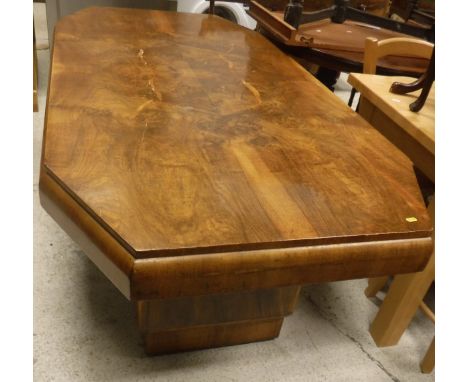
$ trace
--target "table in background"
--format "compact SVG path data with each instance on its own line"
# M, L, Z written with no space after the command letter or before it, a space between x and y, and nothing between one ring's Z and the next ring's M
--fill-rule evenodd
M415 80L408 77L395 77L365 74L352 73L347 80L361 95L358 113L378 130L412 160L415 165L435 184L435 83L434 83L424 106L420 111L416 113L409 110L409 104L416 100L421 91L402 95L390 93L389 90L393 82L409 83Z
M340 72L362 72L363 68L365 39L373 36L379 40L397 37L412 37L405 34L363 23L347 20L342 23L335 23L328 19L302 24L297 31L283 20L284 16L283 12L271 11L255 1L251 1L249 13L257 22L257 28L281 49L305 64L314 64L320 66L316 75L324 85L333 90L335 84ZM418 77L425 72L429 62L428 60L416 58L387 56L378 61L377 73L388 75L402 75ZM294 36L292 40L289 36Z
M410 83L414 79L402 77L389 77L365 74L350 74L348 82L361 93L360 103L357 111L362 116L412 160L416 167L420 169L426 177L435 183L435 83L434 83L424 106L419 112L413 112L409 110L409 105L417 99L421 90L413 93L401 95L390 93L389 90L393 82ZM388 346L397 344L402 335L410 323L435 277L435 252L433 252L427 265L422 272L403 275L396 275L374 321L371 323L370 333L378 346ZM435 340L433 340L420 368L425 372L430 372L434 366L434 356ZM386 277L369 281L369 287L365 294L372 295L386 282ZM435 225L435 200L433 196L429 201L428 211Z

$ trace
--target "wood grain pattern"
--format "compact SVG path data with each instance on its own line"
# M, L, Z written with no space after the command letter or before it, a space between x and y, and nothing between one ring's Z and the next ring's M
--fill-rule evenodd
M432 88L427 101L426 107L417 113L413 113L408 109L408 105L418 97L420 91L414 93L401 95L388 92L392 83L396 81L406 83L412 81L412 78L379 76L354 73L350 75L348 82L361 92L362 95L375 105L399 125L406 132L433 154L435 153L435 84Z
M423 172L434 184L435 180L435 158L433 154L419 142L401 128L389 117L365 98L361 96L359 106L359 114L373 125L378 127L378 131L382 133L385 137L403 152L411 159L415 166Z
M206 296L182 297L171 299L145 300L138 302L137 307L139 319L139 327L146 332L170 330L175 330L189 326L207 326L216 324L220 322L235 322L248 321L254 319L281 318L292 313L296 304L301 287L292 287L276 288L259 290L254 292L248 292L216 294Z
M40 178L40 201L42 206L48 213L60 226L81 248L91 260L118 289L126 298L131 299L131 276L133 269L134 259L126 249L118 242L84 209L46 173L42 172Z
M423 268L432 249L431 227L409 160L291 59L258 34L213 16L105 8L89 8L60 20L55 31L39 187L42 205L127 298L137 302L139 321L147 353L156 354L241 343L277 337L285 315L292 311L300 284L416 271ZM417 222L407 222L407 216L417 216Z
M216 294L207 296L137 301L137 312L139 328L142 333L146 352L150 354L159 354L177 351L183 351L244 343L275 338L279 335L284 317L292 313L298 298L300 287L287 287L249 292L222 294Z
M93 214L95 218L137 258L311 245L316 242L353 242L360 236L367 239L429 237L431 229L409 162L368 125L333 97L308 74L291 65L291 60L261 36L211 16L97 8L85 10L67 18L57 26L49 96L43 167L66 185L70 194ZM254 153L258 174L248 173L239 161L239 152ZM409 215L419 217L418 222L410 225L404 219ZM88 21L99 16L102 21L98 25ZM275 221L280 216L294 219L290 221ZM244 83L250 84L259 94L254 94ZM271 207L277 199L281 204Z
M349 244L319 245L307 247L286 249L263 250L244 252L193 255L148 259L139 259L135 261L132 276L132 299L172 298L183 296L192 296L216 293L274 288L279 286L298 285L411 272L423 269L433 247L431 238L395 240L376 242L366 242Z
M283 318L276 318L272 319L262 319L239 322L231 322L222 324L198 327L186 327L179 330L167 331L161 331L143 334L143 339L145 352L149 355L156 355L218 347L225 346L229 346L274 339L279 336L283 321Z
M432 248L432 241L426 238L414 239L314 246L310 248L296 248L202 255L135 260L127 250L95 220L91 214L77 203L60 185L43 172L40 179L40 190L41 204L65 231L76 241L89 257L126 297L132 300L145 300L161 298L178 298L182 296L198 296L211 294L274 288L279 286L296 285L402 273L416 271L422 269Z
M390 87L394 81L408 82L412 80L404 77L392 77L353 73L348 77L348 82L361 93L361 99L359 113L412 160L415 165L423 171L428 178L435 182L435 84L432 88L426 101L425 107L416 113L410 111L408 106L419 96L420 91L404 95L394 94L389 92Z

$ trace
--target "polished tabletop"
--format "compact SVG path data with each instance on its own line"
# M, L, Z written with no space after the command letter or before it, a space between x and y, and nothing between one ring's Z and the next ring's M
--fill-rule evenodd
M61 20L56 26L44 140L43 171L55 181L94 219L136 258L280 248L430 237L432 228L409 160L359 116L292 60L261 35L214 16L106 8L89 8Z

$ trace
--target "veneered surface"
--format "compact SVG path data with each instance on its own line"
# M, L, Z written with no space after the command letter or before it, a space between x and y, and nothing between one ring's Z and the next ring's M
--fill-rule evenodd
M431 226L418 190L410 162L378 133L307 73L260 35L213 16L103 8L90 8L62 20L56 27L46 125L43 165L50 175L137 257L269 248L430 236ZM417 217L418 222L408 223L406 217Z

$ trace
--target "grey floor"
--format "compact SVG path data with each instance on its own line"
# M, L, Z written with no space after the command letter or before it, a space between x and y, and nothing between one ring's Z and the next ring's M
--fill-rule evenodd
M363 295L367 280L357 280L308 286L303 288L298 306L294 314L285 319L281 335L273 341L158 357L145 357L137 330L133 307L96 268L79 248L40 207L38 197L38 175L48 75L49 54L43 4L35 4L35 18L37 31L39 71L39 112L34 114L34 360L34 381L278 381L434 381L434 373L427 375L421 374L418 365L434 334L434 325L419 311L397 346L386 348L377 348L368 332L369 325L377 312L380 300L385 295L381 291L376 299L368 299ZM350 93L344 75L337 84L337 95L346 101Z

